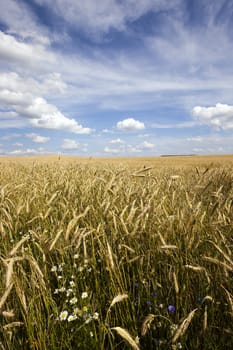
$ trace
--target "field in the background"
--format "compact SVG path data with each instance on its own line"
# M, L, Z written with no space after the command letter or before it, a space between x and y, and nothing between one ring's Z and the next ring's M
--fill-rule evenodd
M88 164L92 165L99 164L117 164L124 163L125 165L138 167L142 166L165 167L204 166L212 165L219 166L233 166L233 155L217 155L195 156L172 156L150 157L134 157L130 158L124 157L105 158L89 157L81 157L57 155L48 155L46 156L16 156L6 157L0 156L0 163L3 165L7 163L12 162L23 164L38 163L43 163L62 162L66 164Z
M41 157L0 158L0 274L0 350L12 350L25 349L50 350L60 349L103 350L139 349L144 350L161 349L212 350L233 349L233 156L210 156L106 159L48 156Z

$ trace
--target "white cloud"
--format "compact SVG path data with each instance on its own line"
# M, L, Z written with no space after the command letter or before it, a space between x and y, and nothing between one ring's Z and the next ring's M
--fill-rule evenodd
M45 143L49 141L51 139L48 137L42 136L34 133L30 133L30 134L25 135L33 141L33 142L38 143Z
M78 149L80 148L80 144L76 141L72 139L64 139L63 141L62 148L65 149L69 150Z
M40 62L55 63L55 56L44 47L44 45L39 44L27 43L21 42L12 35L4 33L5 32L0 31L0 59L8 61L16 61L20 63L25 63L30 66L34 66L36 63Z
M146 141L143 142L143 143L139 145L139 149L144 150L153 150L155 146L154 144Z
M215 106L211 107L204 107L198 106L194 107L192 111L192 115L197 119L201 121L202 123L207 125L212 126L218 129L233 129L233 106L225 104L217 103Z
M8 119L17 117L17 113L12 111L8 111L6 112L0 111L0 119L4 119L8 118Z
M24 38L29 39L33 39L44 44L48 44L50 41L46 35L47 33L45 27L39 26L36 16L30 11L30 7L26 5L23 1L11 0L6 1L2 0L1 3L0 22L5 24L8 28L8 32L17 34Z
M5 99L9 94L8 98L14 100L18 95L18 100L27 94L26 99L32 100L32 96L42 96L52 95L54 99L57 95L59 99L66 93L67 89L67 84L63 81L62 76L60 73L53 72L45 75L41 80L38 80L32 77L24 76L20 75L15 72L6 72L4 73L0 73L0 98Z
M106 134L108 133L112 133L112 130L108 129L106 129L106 128L101 131Z
M60 73L52 73L48 75L48 76L43 82L43 86L45 86L48 91L48 92L55 91L59 92L62 94L64 94L66 92L67 88L67 84L62 80L61 75Z
M145 129L145 127L144 123L136 120L132 118L129 118L118 122L117 125L117 129L124 131L128 131L141 130Z
M43 148L35 149L31 149L27 148L29 149L18 149L8 152L7 153L7 154L14 155L27 155L42 154L44 153L44 149Z
M118 139L114 139L110 141L110 144L124 144L125 142L126 141L119 139L121 138L116 138Z
M22 78L16 73L5 73L0 80L0 101L2 104L13 112L15 117L26 117L31 125L38 128L58 130L62 130L78 134L87 134L91 133L91 128L86 128L79 124L75 119L71 119L67 117L54 105L49 103L43 97L37 97L35 93L38 89L36 82L32 79L29 80L24 83ZM60 76L54 76L59 79Z
M106 153L113 154L123 154L125 155L135 153L139 153L143 151L136 146L130 145L131 144L124 145L120 144L122 145L117 145L119 146L114 148L112 147L107 146L104 148L104 152Z
M106 153L115 154L120 154L118 153L122 152L122 150L117 148L114 148L106 146L104 149L105 154Z
M168 129L191 128L200 124L199 122L191 120L192 121L186 121L179 123L181 122L166 124L157 123L153 123L150 125L152 128L159 129Z
M30 103L32 99L32 98L31 94L27 93L24 94L20 92L11 91L7 89L2 89L4 90L0 90L0 101L5 104L7 105L11 105L16 106L25 105L29 102Z
M61 113L55 105L49 104L45 99L37 97L33 100L31 104L27 106L22 108L20 107L15 110L22 115L30 118L30 122L34 127L57 130L62 130L78 134L91 134L91 128L84 128L82 125L78 124L76 120L68 118Z
M122 143L115 143L116 147L111 147L107 146L104 148L104 152L106 153L115 154L120 154L120 153L125 155L130 154L137 153L141 153L144 151L154 151L154 147L155 145L146 141L138 145L134 145Z
M138 146L128 145L127 144L126 152L129 153L140 153L142 152L142 148L141 150Z
M87 152L87 146L89 145L85 144L81 144L75 140L71 139L64 139L63 142L62 147L61 145L62 149L69 150L76 150L78 149L84 152Z

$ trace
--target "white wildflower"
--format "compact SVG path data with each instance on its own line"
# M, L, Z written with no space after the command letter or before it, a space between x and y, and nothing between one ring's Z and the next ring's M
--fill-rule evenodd
M70 299L70 304L72 305L76 304L78 299L76 297L72 297L74 298Z
M83 292L81 296L82 299L84 299L88 297L88 293L87 292Z
M59 265L58 266L58 271L62 271L63 269L63 265L65 264L61 264Z
M59 317L61 321L65 321L66 320L68 315L68 311L66 310L65 310L61 312Z
M68 322L69 322L73 321L77 319L77 316L75 315L70 315L68 318Z
M85 324L89 324L91 322L92 318L89 316L88 316L85 322Z
M55 264L53 267L52 265L51 272L56 272L57 270L57 266Z
M71 295L73 292L73 291L70 287L68 290L67 288L66 295L67 297Z
M93 315L93 319L96 320L100 319L99 318L99 313L97 312L96 311Z

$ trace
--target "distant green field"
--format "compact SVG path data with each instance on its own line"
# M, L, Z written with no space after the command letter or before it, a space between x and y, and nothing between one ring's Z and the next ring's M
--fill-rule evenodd
M0 252L1 256L0 271L2 277L0 281L0 349L14 350L25 349L52 350L56 349L105 350L137 349L148 350L157 349L216 350L233 348L233 157L229 156L136 158L106 159L65 157L61 156L0 158L0 229L1 235Z

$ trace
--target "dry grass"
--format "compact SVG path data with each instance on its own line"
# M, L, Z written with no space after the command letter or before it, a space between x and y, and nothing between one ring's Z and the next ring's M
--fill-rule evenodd
M170 157L123 159L104 159L49 156L39 157L0 158L0 165L0 255L0 316L1 320L0 337L0 348L13 350L24 349L42 349L118 350L131 348L144 350L161 349L200 349L207 350L232 349L233 248L233 156L209 157Z

